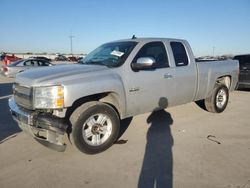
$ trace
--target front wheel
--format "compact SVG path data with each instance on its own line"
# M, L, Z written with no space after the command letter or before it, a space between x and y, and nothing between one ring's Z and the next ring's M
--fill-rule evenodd
M70 118L70 121L72 125L71 140L76 147L81 151L85 153L91 154L95 154L103 151L110 147L116 140L118 136L119 132L120 124L120 120L118 115L116 111L110 106L106 104L99 102L88 102L77 108L72 114Z
M220 113L224 111L228 103L229 97L229 92L228 88L224 85L216 83L216 84L213 90L212 95L208 98L205 99L205 105L206 109L210 112L216 113Z

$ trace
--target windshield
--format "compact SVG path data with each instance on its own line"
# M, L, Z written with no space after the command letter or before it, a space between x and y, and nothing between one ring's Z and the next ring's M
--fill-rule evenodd
M24 60L18 60L14 62L13 62L7 66L10 66L8 67L16 66L21 62Z
M85 64L89 64L104 65L108 67L117 67L121 65L125 62L126 59L134 48L136 46L137 42L112 42L114 43L110 43L104 44L93 51L84 58L80 63Z

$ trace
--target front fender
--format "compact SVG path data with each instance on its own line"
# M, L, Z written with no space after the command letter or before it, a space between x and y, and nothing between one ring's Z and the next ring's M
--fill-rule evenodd
M109 95L100 101L110 103L116 107L120 114L121 118L126 115L126 100L123 82L121 78L118 74L107 74L105 75L95 76L91 76L83 79L75 80L69 84L65 86L65 107L69 107L73 105L74 102L81 98L93 95L104 93L110 93L110 95Z

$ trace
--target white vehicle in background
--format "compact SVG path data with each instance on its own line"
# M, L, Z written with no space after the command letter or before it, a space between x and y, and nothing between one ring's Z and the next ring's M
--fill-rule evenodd
M10 77L15 77L17 73L19 73L25 71L25 70L35 68L49 66L53 66L53 64L49 61L44 59L34 58L28 58L30 59L25 59L19 60L8 65L3 65L1 69L2 72L5 76Z

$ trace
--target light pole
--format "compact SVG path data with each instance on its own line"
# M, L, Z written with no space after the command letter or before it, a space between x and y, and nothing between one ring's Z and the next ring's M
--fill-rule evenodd
M76 36L71 35L69 36L70 40L70 44L71 50L71 54L73 57L73 38Z

